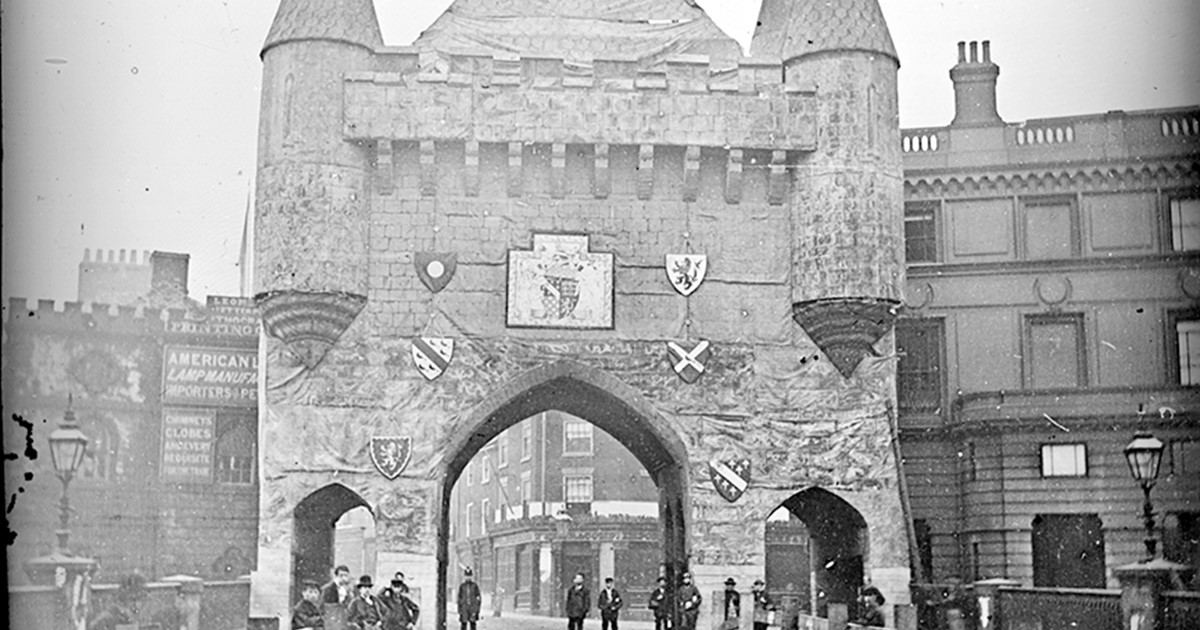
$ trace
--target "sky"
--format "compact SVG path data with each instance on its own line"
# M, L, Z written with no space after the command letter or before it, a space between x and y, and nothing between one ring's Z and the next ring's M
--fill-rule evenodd
M253 186L261 76L258 54L278 3L269 0L0 0L3 93L3 260L1 292L6 308L10 296L67 301L76 298L78 266L85 250L157 250L190 253L191 297L239 294L238 256L244 216ZM944 126L953 118L953 91L947 73L957 59L957 41L991 40L993 61L999 64L998 111L1006 121L1200 104L1200 3L1195 0L879 0L901 59L899 82L901 127ZM407 45L450 4L450 0L375 0L385 44ZM720 26L746 46L753 31L760 0L698 0Z

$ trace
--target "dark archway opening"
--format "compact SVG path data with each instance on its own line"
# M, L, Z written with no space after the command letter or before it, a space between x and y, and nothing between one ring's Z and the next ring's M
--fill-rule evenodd
M830 603L843 603L850 607L851 616L855 614L858 596L864 582L864 561L868 546L866 521L853 506L830 492L817 488L811 488L796 494L784 501L768 521L766 529L766 571L768 587L783 598L788 623L798 614L826 617Z
M663 544L662 564L668 583L677 583L679 574L687 570L686 505L686 451L681 441L631 387L594 370L573 364L560 363L528 373L506 390L520 392L487 401L468 419L469 434L461 436L448 449L442 483L437 557L438 569L437 628L446 628L449 579L458 577L449 565L450 505L452 489L471 459L493 439L507 428L544 411L557 410L588 421L620 442L648 472L658 490L658 508Z
M306 579L323 584L329 581L335 558L335 535L338 519L348 511L360 507L371 508L364 499L356 493L341 484L331 484L318 489L303 499L295 508L292 549L292 562L291 601L300 601L300 587Z

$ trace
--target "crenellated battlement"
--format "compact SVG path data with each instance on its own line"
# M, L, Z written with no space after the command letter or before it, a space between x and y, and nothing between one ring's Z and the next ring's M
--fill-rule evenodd
M157 334L165 331L168 318L184 316L182 309L167 309L76 301L34 300L21 297L12 297L8 301L4 314L5 326L34 326L46 330L75 330L81 332L94 330L119 334Z
M785 66L779 59L743 59L729 69L714 67L706 55L673 56L660 66L641 67L635 59L597 59L589 64L577 64L560 58L501 56L468 53L441 55L409 49L382 49L376 56L376 71L346 73L344 84L344 137L353 140L472 140L478 142L522 142L639 145L643 144L752 149L814 150L816 142L814 83L785 78Z
M94 259L92 255L93 251L89 248L84 250L82 263L89 263L95 265L105 265L112 264L146 266L150 265L150 250L142 250L140 259L136 249L105 250L96 248Z
M36 300L19 297L10 298L3 314L6 326L35 326L43 330L72 331L95 331L118 334L157 335L165 333L226 338L244 338L251 343L256 343L258 316L251 299L209 295L206 306L192 309L125 305L75 301Z

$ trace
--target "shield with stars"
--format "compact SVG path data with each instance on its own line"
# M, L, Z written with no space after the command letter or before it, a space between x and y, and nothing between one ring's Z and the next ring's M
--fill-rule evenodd
M417 337L412 340L412 354L415 365L423 376L430 381L440 377L448 367L453 354L454 340L450 338Z
M711 346L709 341L703 339L690 349L686 349L683 345L675 342L667 342L667 358L673 369L686 383L694 383L706 370L706 364L711 355Z
M371 437L370 442L370 453L371 459L378 471L391 481L399 476L407 466L411 457L411 437Z
M703 281L707 268L707 256L695 254L667 254L665 266L669 280L674 288L683 296L688 296L696 290Z
M712 482L719 495L729 502L734 502L743 495L750 481L750 472L751 464L749 459L745 458L730 460L713 460L709 462L709 471Z
M417 275L424 285L434 293L440 292L450 281L456 269L457 259L457 253L416 252L413 256L413 260Z

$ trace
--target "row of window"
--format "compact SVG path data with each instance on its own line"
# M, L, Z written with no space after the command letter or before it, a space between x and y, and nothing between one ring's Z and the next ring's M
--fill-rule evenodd
M1065 259L1079 257L1082 253L1080 218L1076 199L1072 196L1050 197L1021 200L1021 218L1023 229L1023 259L1028 260ZM935 263L945 259L945 252L940 241L943 205L939 201L906 202L904 210L904 226L907 263ZM1170 234L1170 251L1200 251L1200 198L1181 197L1168 200L1167 229Z
M1086 442L1040 444L1040 467L1042 477L1088 477L1088 454ZM1200 476L1200 440L1192 439L1170 440L1165 448L1159 475L1177 475L1187 477ZM977 473L977 462L974 442L968 442L962 454L965 466L964 472L968 481L976 480Z
M1025 318L1025 348L1022 356L1025 388L1040 389L1086 387L1089 383L1085 336L1085 317L1080 313L1029 314ZM897 379L899 410L904 413L941 413L943 409L945 338L944 321L937 318L901 319L896 325L896 343L899 356ZM1178 384L1185 386L1200 385L1200 311L1171 312L1167 318L1174 335L1168 339Z
M211 479L218 483L231 484L255 484L256 440L252 426L254 421L222 418L220 430L212 446ZM116 427L110 420L103 418L85 419L84 430L90 440L77 476L83 479L115 481L125 475L120 455L120 442Z
M494 467L489 453L481 453L477 465L475 460L469 462L464 473L465 484L470 486L475 484L475 467L479 469L478 475L480 484L489 483L495 470L509 465L509 442L506 430L494 439L496 460ZM592 455L594 451L594 426L585 420L570 418L563 421L563 438L562 455L571 456ZM521 461L528 461L531 457L533 423L529 419L520 424L521 429Z
M1034 585L1038 587L1081 588L1106 588L1105 530L1099 514L1086 514L1040 514L1032 518L1030 536ZM1169 512L1162 520L1162 551L1166 559L1193 567L1200 558L1200 512ZM935 581L941 576L934 575L932 535L928 520L914 519L918 555L926 580ZM984 569L982 544L976 535L968 535L964 543L967 578L972 581L995 576Z
M467 503L463 515L464 522L462 529L468 537L478 534L486 534L489 530L489 522L509 519L511 512L510 505L524 505L532 500L532 482L530 473L522 473L521 482L517 489L517 494L510 498L506 493L497 517L492 511L490 498L481 499L479 512L477 516L474 502ZM593 474L591 470L570 470L562 474L562 495L566 504L571 505L590 504L593 500ZM502 494L508 485L508 478L504 476L501 480ZM472 526L476 521L480 524L478 531Z

